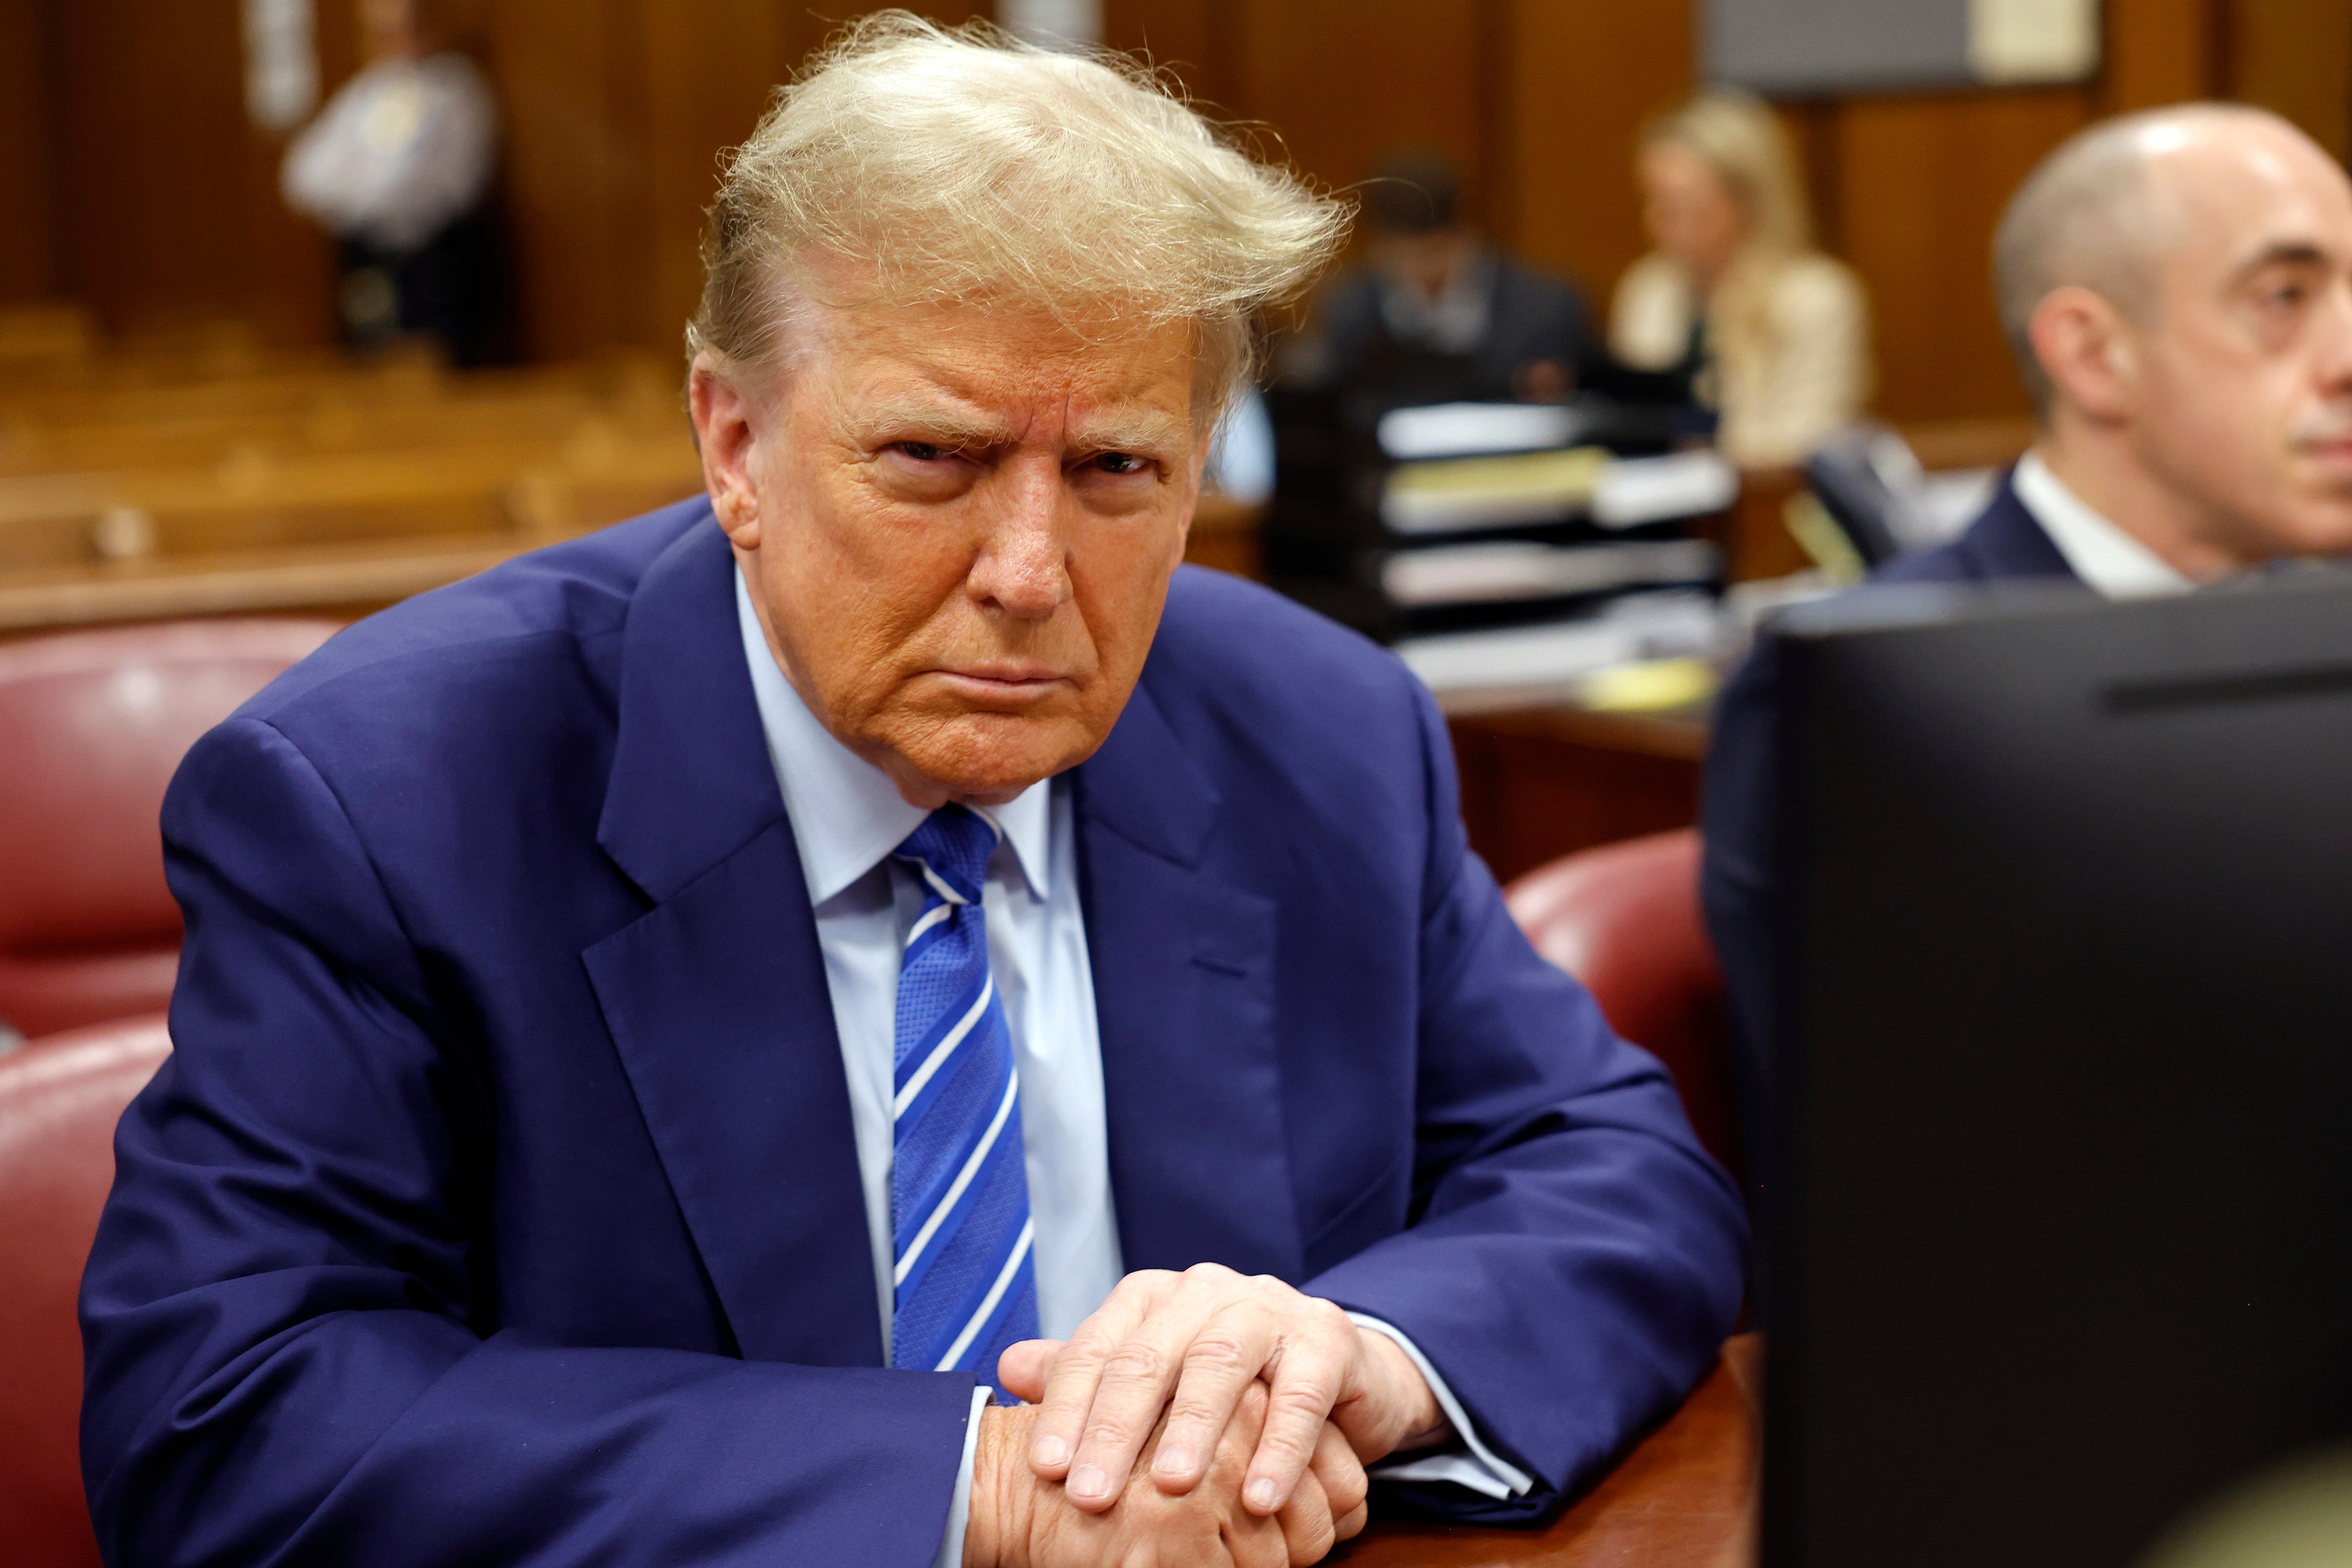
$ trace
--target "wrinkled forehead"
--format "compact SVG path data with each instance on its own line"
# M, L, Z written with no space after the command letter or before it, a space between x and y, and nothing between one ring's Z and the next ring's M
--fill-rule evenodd
M801 325L807 337L795 378L824 394L830 413L853 424L899 423L971 438L1012 439L1038 429L1118 447L1186 446L1198 426L1198 336L1187 323L1122 318L1108 310L1075 322L1045 307L1006 300L896 301L869 300L851 304L811 304Z
M1178 412L1202 433L1221 412L1247 355L1245 329L1174 315L1166 300L1060 292L1050 280L1015 278L993 284L950 287L918 266L886 268L873 261L819 250L781 258L767 276L764 304L773 326L772 358L789 381L831 382L837 395L851 384L916 378L998 405L1143 399Z

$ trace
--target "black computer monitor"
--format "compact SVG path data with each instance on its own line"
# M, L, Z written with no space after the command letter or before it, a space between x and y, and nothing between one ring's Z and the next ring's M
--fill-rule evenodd
M1783 774L1783 862L1799 869L1781 955L1789 1003L1780 1069L1762 1533L1767 1568L2124 1568L2184 1511L2279 1457L2352 1430L2352 586L2329 581L2106 605L2076 592L1964 603L1927 589L1857 595L1784 620L1792 712Z

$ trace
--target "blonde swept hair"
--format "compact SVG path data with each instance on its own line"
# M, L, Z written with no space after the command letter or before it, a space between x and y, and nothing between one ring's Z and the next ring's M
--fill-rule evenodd
M1713 328L1725 353L1769 352L1772 294L1781 268L1811 249L1811 215L1792 145L1780 120L1765 103L1742 90L1717 88L1653 117L1642 130L1643 147L1671 142L1696 154L1716 173L1742 211L1748 231L1740 249L1718 282L1710 309Z
M1200 417L1212 417L1252 365L1255 318L1302 293L1343 242L1351 211L1286 169L1258 162L1141 65L1116 53L1070 54L1031 46L982 21L947 30L900 10L872 15L844 28L778 96L752 135L728 158L702 248L706 279L700 308L686 333L688 356L706 352L757 370L789 354L788 327L807 300L824 300L818 267L829 258L856 263L860 300L896 304L951 300L1035 306L1080 331L1147 330L1189 322L1196 332Z
M1747 216L1749 244L1780 252L1797 252L1811 247L1810 210L1792 145L1778 116L1759 99L1738 89L1717 88L1705 91L1685 103L1653 115L1644 124L1640 140L1644 146L1668 141L1699 154L1725 183Z

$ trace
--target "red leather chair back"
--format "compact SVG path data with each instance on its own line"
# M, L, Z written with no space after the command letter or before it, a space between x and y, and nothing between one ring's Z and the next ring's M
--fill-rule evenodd
M112 1139L121 1112L170 1052L163 1017L148 1016L51 1037L0 1058L0 1557L13 1568L98 1568L100 1560L83 1498L78 1439L82 1359L76 1309L79 1284L114 1172Z
M1729 1055L1724 980L1702 920L1698 900L1699 835L1688 829L1641 837L1572 854L1522 876L1505 889L1511 914L1540 954L1586 984L1617 1033L1659 1056L1673 1074L1698 1137L1736 1177L1742 1172Z
M165 787L185 751L205 731L339 628L332 622L283 619L193 621L71 633L0 645L0 1020L29 1037L163 1007L173 982L182 924L163 880L157 818Z

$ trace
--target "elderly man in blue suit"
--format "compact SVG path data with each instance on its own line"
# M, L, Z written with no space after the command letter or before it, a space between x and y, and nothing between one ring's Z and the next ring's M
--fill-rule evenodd
M2265 110L2195 103L2123 117L2088 128L2054 151L2017 192L1995 237L1995 287L2003 326L2040 418L2039 435L1981 516L1950 543L1883 566L1874 582L1977 584L2040 578L2115 598L2182 592L2280 559L2352 552L2352 184L2337 163L2294 126ZM1703 901L1727 977L1750 1167L1765 1173L1776 1013L1772 942L1785 875L1772 843L1781 702L1778 646L1766 636L1722 695L1705 783Z
M1659 1065L1612 1036L1586 993L1531 953L1462 836L1444 731L1426 693L1383 651L1236 579L1178 569L1209 429L1247 363L1252 312L1302 288L1342 232L1339 208L1236 152L1146 77L896 17L861 25L786 95L731 163L714 214L688 391L709 494L415 601L346 631L199 743L164 808L169 868L189 923L169 1064L124 1118L118 1178L85 1282L87 1483L107 1559L128 1564L1277 1564L1312 1562L1362 1522L1366 1467L1402 1503L1469 1521L1536 1520L1696 1380L1738 1310L1746 1237L1736 1192L1696 1145Z

